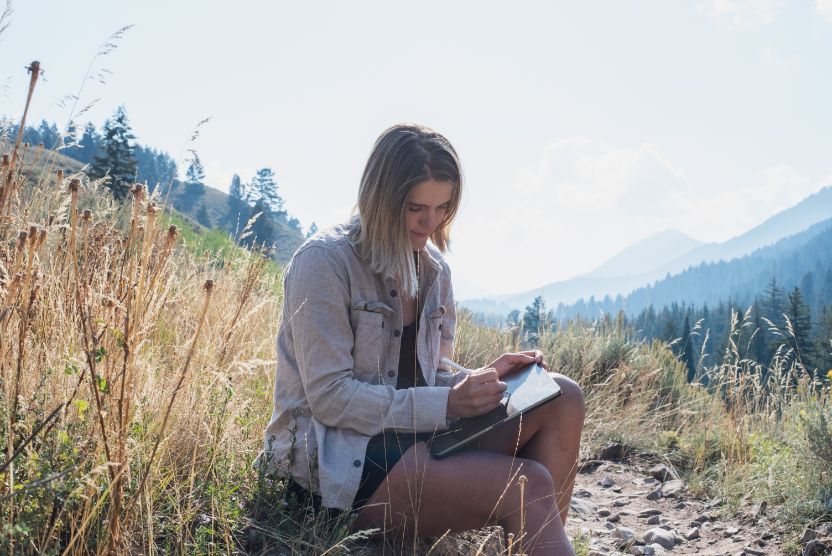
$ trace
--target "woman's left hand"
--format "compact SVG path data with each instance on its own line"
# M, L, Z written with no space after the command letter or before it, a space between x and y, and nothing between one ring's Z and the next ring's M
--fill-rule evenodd
M514 353L507 353L500 356L493 362L485 367L495 369L501 379L521 367L535 362L548 371L549 367L545 361L542 351L538 350L531 350Z

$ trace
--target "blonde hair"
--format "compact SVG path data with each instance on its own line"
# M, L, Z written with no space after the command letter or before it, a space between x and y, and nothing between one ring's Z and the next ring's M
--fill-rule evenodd
M365 167L359 190L357 207L359 223L351 236L359 255L376 273L386 277L399 277L402 291L414 298L418 291L418 281L409 237L405 223L406 200L411 189L427 180L446 181L453 183L452 197L444 219L429 238L442 253L446 252L450 242L449 237L450 228L459 206L462 189L462 175L458 155L448 140L440 134L426 127L413 124L399 124L386 129L376 141Z

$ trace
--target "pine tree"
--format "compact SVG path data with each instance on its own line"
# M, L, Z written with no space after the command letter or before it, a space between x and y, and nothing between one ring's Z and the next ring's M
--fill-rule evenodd
M793 291L788 294L788 301L786 315L791 325L791 333L787 333L786 339L792 349L793 348L806 370L810 372L814 368L815 352L811 335L811 321L809 309L804 300L802 293L798 287L795 287Z
M241 180L240 176L235 173L232 178L231 183L229 189L229 198L237 201L244 202L245 200L245 187Z
M543 297L539 295L533 301L530 305L526 307L523 317L523 334L524 344L531 346L537 345L542 334L549 326L549 315L547 314L545 301Z
M263 207L273 212L281 212L284 204L283 200L278 193L278 187L274 178L276 174L269 168L262 168L257 171L251 183L252 191L252 195L249 199L250 202L261 203Z
M681 341L681 349L680 358L687 368L687 379L689 383L695 381L696 369L693 353L693 347L691 334L690 320L688 314L685 317Z
M195 152L186 171L186 180L185 178L186 191L195 199L200 197L204 194L205 188L204 182L205 176L204 167L199 157Z
M212 224L208 211L204 202L202 202L196 214L196 218L199 223L206 227L211 228Z
M117 199L123 199L129 190L130 184L134 181L136 172L136 161L133 154L134 147L133 142L135 138L130 127L125 109L123 105L117 108L113 116L105 122L100 155L94 157L89 173L94 179L109 176L108 186Z
M89 122L85 125L83 133L78 143L78 150L74 158L80 162L86 164L90 163L99 153L101 138L92 122Z

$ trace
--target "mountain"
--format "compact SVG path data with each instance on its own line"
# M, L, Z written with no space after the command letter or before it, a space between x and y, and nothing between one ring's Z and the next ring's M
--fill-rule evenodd
M815 224L832 217L832 187L825 187L795 205L780 212L743 234L725 242L701 244L694 239L672 230L651 236L625 249L591 272L567 280L547 284L529 291L488 299L464 300L460 303L474 312L504 315L514 309L522 309L531 303L536 296L542 295L550 309L561 303L570 304L582 299L613 297L626 294L640 287L706 262L728 261L748 254L757 249L770 245L783 238L811 228ZM639 274L632 274L639 266L647 270ZM642 260L657 264L651 267ZM686 244L691 247L683 252Z
M690 267L681 273L634 290L629 295L612 300L595 301L582 299L574 304L559 307L556 315L559 320L581 315L586 318L594 318L604 312L615 315L621 309L630 317L652 307L656 310L673 305L701 306L729 302L745 308L765 289L772 278L787 291L799 286L809 306L815 308L832 303L832 218L817 223L799 233L780 240L774 244L754 251L750 254L732 260L702 263L696 267Z
M602 278L620 278L630 276L639 276L644 274L644 270L658 268L676 259L681 255L692 251L703 243L677 230L669 229L646 238L632 245L615 255L599 267L583 276L585 277Z

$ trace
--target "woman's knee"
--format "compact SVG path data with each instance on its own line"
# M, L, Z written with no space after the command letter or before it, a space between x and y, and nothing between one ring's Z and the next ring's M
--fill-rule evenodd
M581 387L573 380L561 374L554 374L554 379L561 388L562 394L559 399L549 405L557 406L558 411L563 415L578 422L582 425L585 417L586 409L584 395Z

